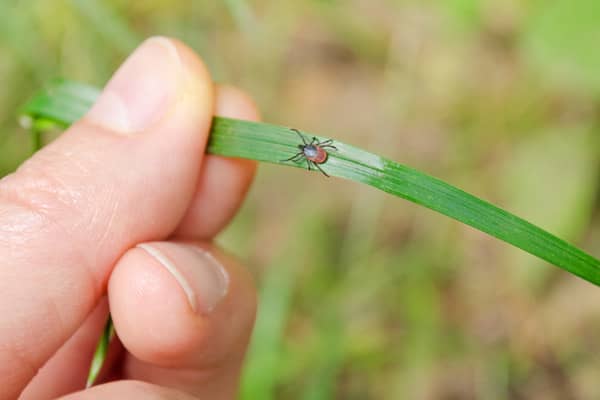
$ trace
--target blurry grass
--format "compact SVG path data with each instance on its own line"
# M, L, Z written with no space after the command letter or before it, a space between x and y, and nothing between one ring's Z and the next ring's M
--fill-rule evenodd
M279 373L283 363L285 328L289 322L291 303L292 297L297 289L297 279L302 259L291 260L286 259L292 254L299 254L298 250L283 249L280 255L280 260L276 259L271 272L262 283L259 295L261 307L259 307L256 324L253 333L253 344L249 352L241 387L241 399L247 400L256 399L274 399L279 381ZM299 245L295 242L291 242L295 246Z
M105 40L118 48L122 54L127 54L134 49L141 40L140 36L131 30L126 20L124 20L120 14L112 10L106 2L95 0L70 0L75 8L83 17L88 22L89 26L97 29L98 33L103 36Z
M48 72L47 66L50 61L48 58L44 59L45 52L41 48L34 52L30 50L36 48L36 37L38 28L34 17L28 8L21 2L0 2L0 45L4 45L8 47L14 56L19 60L21 68L29 71L38 84L44 81Z
M246 35L254 35L257 29L257 23L252 11L249 6L247 0L225 0L224 3L226 4L235 20L241 32L242 32Z
M600 13L600 2L593 0L558 0L550 2L537 2L536 12L531 14L524 37L525 53L532 62L551 79L561 85L576 86L586 91L590 90L596 94L600 93L600 52L597 51L600 34L600 25L597 20Z
M598 139L594 40L600 26L588 23L600 17L589 1L526 2L495 0L453 0L445 3L313 0L293 2L247 1L260 27L256 42L249 41L225 4L158 0L134 3L113 0L102 2L140 38L159 33L180 37L200 52L219 81L234 82L256 97L267 121L297 121L298 125L319 132L342 132L352 141L414 165L528 216L538 225L586 246L598 258L600 224L598 196L598 145L570 139L576 130ZM317 322L323 305L339 314L345 339L339 373L329 376L336 388L335 398L494 398L562 399L558 372L570 383L577 398L599 398L596 369L600 362L597 290L552 268L515 265L514 257L538 264L536 260L464 227L407 204L402 207L367 190L350 234L347 220L358 188L339 181L336 185L299 172L264 166L243 210L220 241L248 261L260 284L274 272L298 261L300 268L286 313L280 357L287 365L268 378L277 398L301 399L314 367L327 362L328 353L316 350L326 326ZM97 84L104 82L123 56L123 50L69 2L25 1L0 3L0 81L0 175L11 171L29 152L29 142L14 120L19 105L49 77L66 76ZM572 183L564 173L545 179L526 161L527 157L571 169L571 161L545 159L548 135L563 136L570 150L591 162L573 164L589 171ZM408 343L429 325L432 317L439 329L428 339L436 345L427 352L413 350ZM544 190L574 190L580 194L562 204L561 197L540 196L543 208L529 203L538 184ZM541 285L515 285L515 271L542 274ZM422 301L437 308L436 313L408 316L406 306ZM521 173L524 202L514 198L510 183L515 170ZM385 143L370 142L371 126L386 127L390 134ZM302 184L333 195L318 198L296 188ZM306 253L335 255L325 262L307 262ZM432 284L431 297L420 300L417 284ZM538 360L554 353L561 354L552 370ZM342 241L357 258L337 257ZM566 23L570 13L585 13L581 24ZM305 232L310 225L324 224L328 230ZM422 280L410 278L408 274L424 267ZM392 80L382 83L384 62ZM386 63L387 49L394 49L393 63ZM287 235L279 235L281 226L291 229ZM4 12L15 6L19 12Z

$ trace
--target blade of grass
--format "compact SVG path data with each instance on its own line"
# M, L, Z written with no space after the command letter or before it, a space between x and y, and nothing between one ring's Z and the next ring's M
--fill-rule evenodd
M562 240L522 219L431 176L365 151L336 141L337 152L331 152L329 159L323 166L328 174L364 183L432 209L478 229L524 250L600 286L600 261ZM305 163L281 162L297 151L298 136L287 127L215 117L207 152L224 156L245 158L303 168ZM94 101L93 87L60 81L49 90L36 97L25 106L24 112L34 119L42 117L67 126L81 117Z
M440 180L408 167L341 142L334 141L338 151L330 152L328 161L321 166L331 175L363 183L429 208L478 229L564 269L596 285L600 285L600 261L594 257L534 225L512 214ZM219 117L214 117L207 153L243 158L302 168L307 164L281 161L296 153L299 140L295 132L286 127ZM72 82L59 81L31 100L24 108L24 113L34 120L41 118L52 120L65 127L79 119L92 104L99 91L93 87ZM308 137L314 136L305 132Z
M103 332L99 341L97 347L93 356L88 377L86 384L86 389L92 386L96 380L101 370L107 355L109 347L110 342L114 335L114 327L112 322L112 318L109 316L105 325Z

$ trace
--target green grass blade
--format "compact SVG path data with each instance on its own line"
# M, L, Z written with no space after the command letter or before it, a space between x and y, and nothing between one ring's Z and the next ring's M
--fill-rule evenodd
M110 315L106 323L104 328L103 333L98 343L97 347L93 356L91 365L86 384L86 389L92 386L96 380L101 370L107 355L111 339L114 335L114 327Z
M334 141L338 151L331 152L328 161L320 166L330 175L348 179L363 183L429 208L473 227L524 250L595 284L600 286L600 260L526 221L491 204L426 174L341 142ZM218 117L214 117L207 153L225 156L245 158L272 163L305 168L306 163L282 162L296 153L300 140L296 133L285 127ZM67 126L81 117L92 104L99 91L89 86L70 82L60 81L30 101L24 108L24 113L33 119L42 118ZM305 132L308 137L316 136Z

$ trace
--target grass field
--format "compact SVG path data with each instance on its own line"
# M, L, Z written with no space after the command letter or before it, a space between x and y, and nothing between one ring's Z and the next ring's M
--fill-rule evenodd
M141 2L87 0L37 1L0 2L0 176L13 170L31 152L28 136L18 125L19 107L51 78L63 77L102 86L126 55L145 37L158 34L174 36L188 43L205 59L217 81L235 84L253 94L267 122L296 127L336 138L420 169L499 205L600 257L600 23L600 3L596 0L452 0L444 1L340 0L191 2L158 0ZM414 205L351 183L293 169L263 165L243 210L217 241L249 264L261 289L259 317L243 378L241 399L600 399L600 359L600 289L472 229Z

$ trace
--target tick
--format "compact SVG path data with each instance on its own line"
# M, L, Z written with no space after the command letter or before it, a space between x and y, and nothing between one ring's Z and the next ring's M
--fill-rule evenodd
M288 159L282 161L282 162L289 161L297 162L304 158L307 162L307 167L310 172L312 170L311 166L315 167L328 178L330 176L318 165L325 163L328 158L328 154L327 150L339 150L334 146L332 144L334 140L330 139L321 142L314 136L309 144L305 137L301 134L299 130L292 128L291 130L297 133L303 143L297 146L300 151L296 154Z

